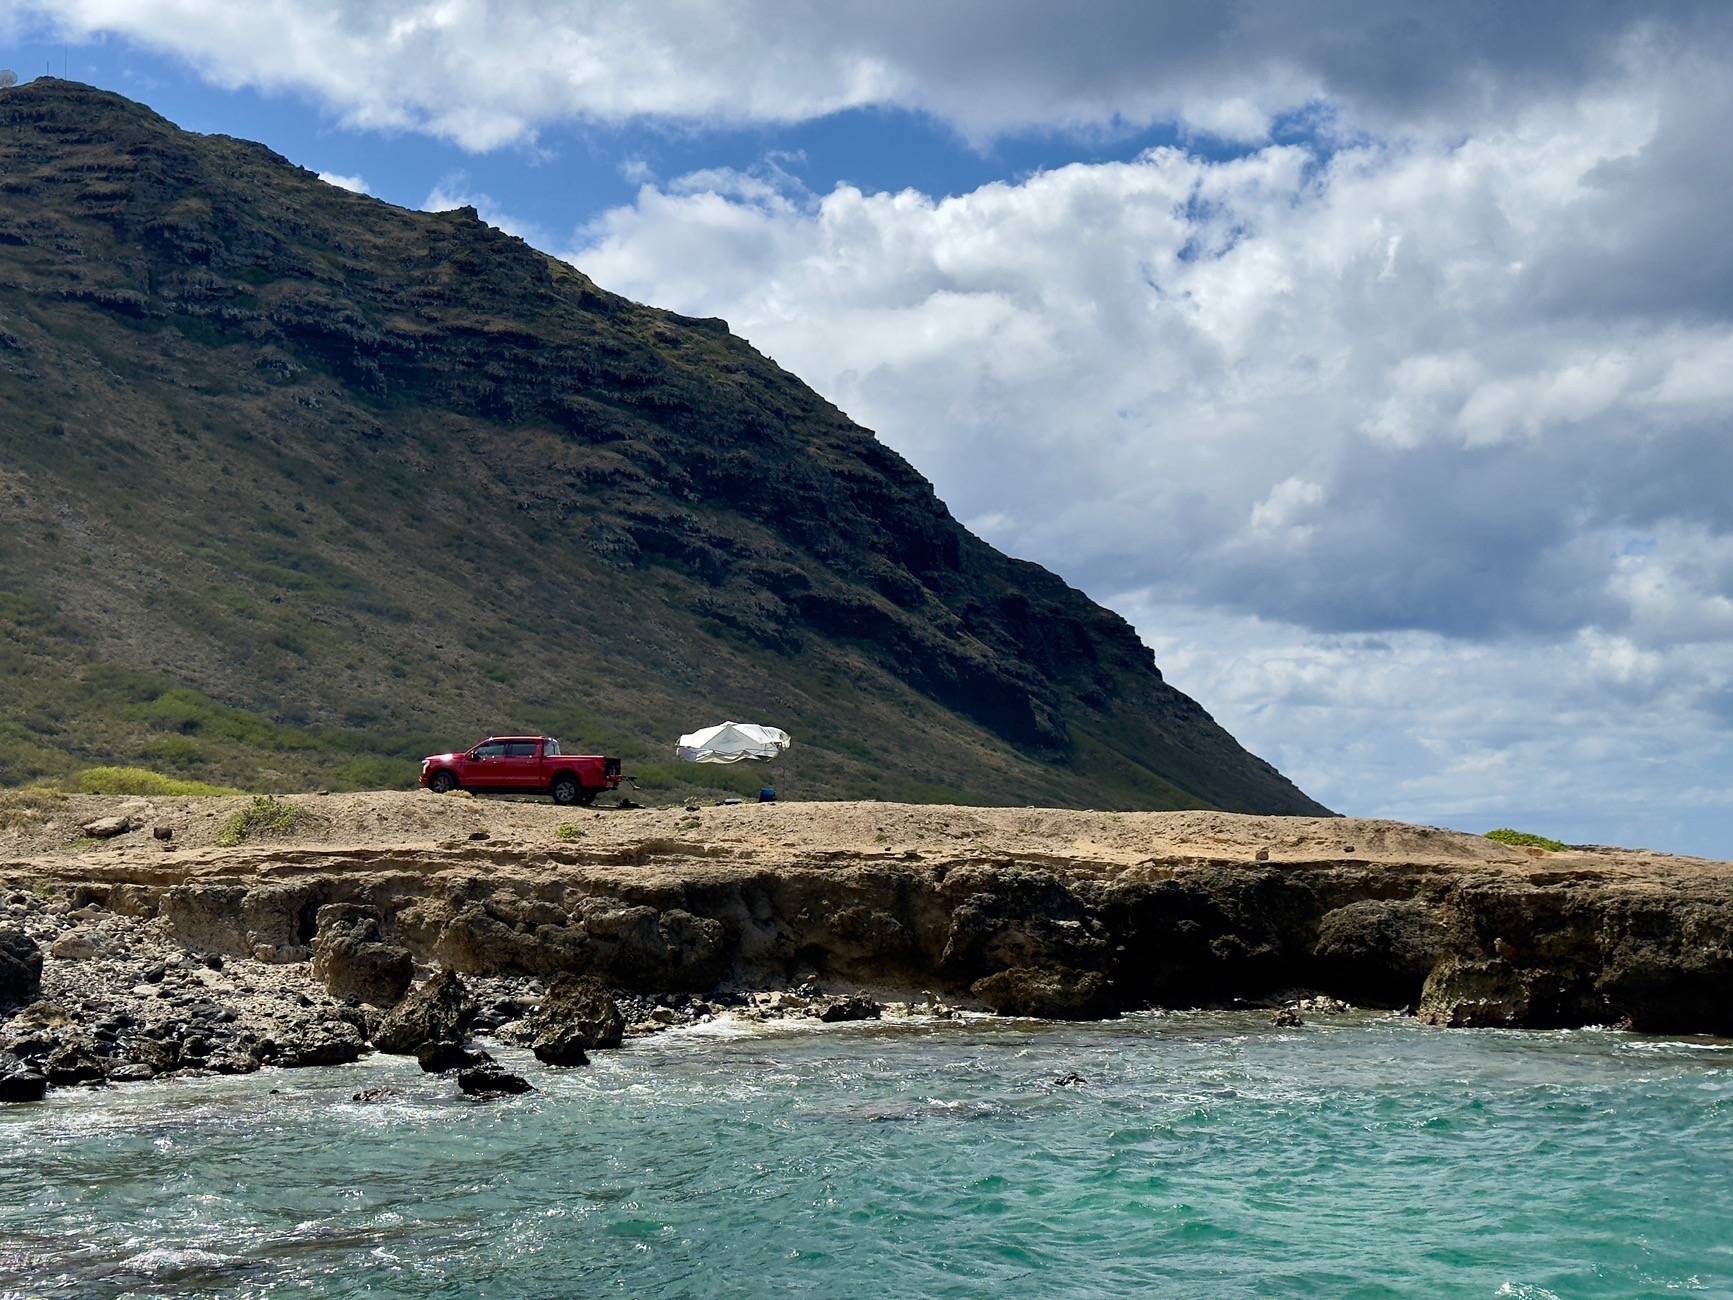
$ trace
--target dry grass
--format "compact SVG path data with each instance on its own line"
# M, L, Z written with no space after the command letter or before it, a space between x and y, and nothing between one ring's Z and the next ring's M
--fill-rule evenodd
M0 829L22 829L31 828L43 822L66 801L67 796L62 791L42 786L31 786L0 792Z

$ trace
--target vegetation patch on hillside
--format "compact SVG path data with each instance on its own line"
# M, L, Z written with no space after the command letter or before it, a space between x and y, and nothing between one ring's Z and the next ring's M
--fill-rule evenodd
M1518 831L1509 827L1492 830L1484 837L1504 844L1519 847L1536 847L1551 852L1561 851L1569 847L1562 842L1536 834Z
M193 796L208 797L242 795L246 791L192 779L178 778L140 767L122 766L98 766L85 769L75 780L76 792L85 794L151 796Z

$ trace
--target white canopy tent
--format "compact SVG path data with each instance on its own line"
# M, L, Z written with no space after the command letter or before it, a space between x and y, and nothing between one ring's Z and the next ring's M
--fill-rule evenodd
M681 736L675 752L680 759L700 763L732 763L744 760L769 761L793 744L788 733L778 728L730 721Z

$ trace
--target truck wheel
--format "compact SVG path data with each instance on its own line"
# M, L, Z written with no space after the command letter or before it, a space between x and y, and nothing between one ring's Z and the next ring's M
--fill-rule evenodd
M457 786L456 778L448 771L441 770L432 775L429 780L429 789L438 794L447 794Z
M571 805L579 802L582 793L575 777L567 775L558 777L552 784L550 792L555 803L562 805Z

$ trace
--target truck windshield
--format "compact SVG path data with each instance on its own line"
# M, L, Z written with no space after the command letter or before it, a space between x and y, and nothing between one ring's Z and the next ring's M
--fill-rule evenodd
M545 739L544 744L544 756L550 757L560 755L561 751L557 740L550 737Z

